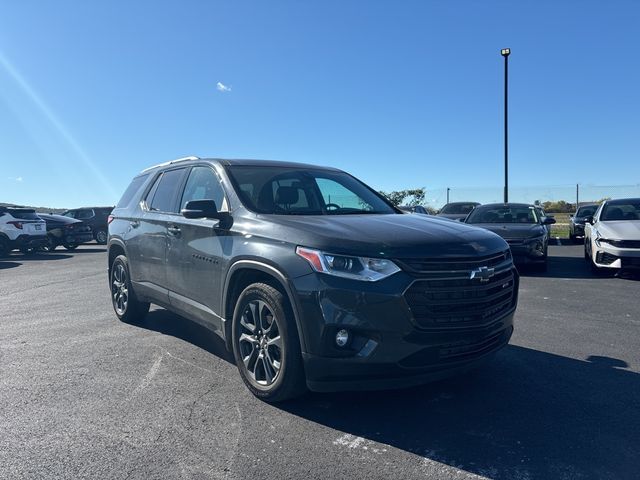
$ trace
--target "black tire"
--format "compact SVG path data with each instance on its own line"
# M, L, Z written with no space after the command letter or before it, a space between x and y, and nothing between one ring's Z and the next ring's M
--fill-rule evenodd
M576 242L577 244L577 239L575 235L571 233L570 232L569 237L570 241L575 244Z
M97 243L101 245L106 245L107 243L108 238L108 234L106 230L101 229L101 230L96 231L94 237Z
M55 239L51 236L47 236L47 242L46 244L42 246L42 250L46 251L47 252L52 252L57 248L58 244Z
M68 251L72 251L78 248L78 244L64 243L63 245L65 249L70 250Z
M0 237L0 258L7 257L10 253L9 244L7 240L3 237Z
M20 247L20 252L24 255L30 256L35 254L36 253L36 249L31 247L22 247L21 249Z
M262 283L255 283L247 287L240 295L236 304L233 317L232 330L233 350L236 363L242 379L249 390L260 399L272 403L285 401L306 393L306 385L299 338L293 313L287 297L270 285ZM276 336L279 340L276 345L274 341ZM254 314L259 320L254 320Z
M109 283L110 289L110 294L114 311L119 319L126 323L137 323L141 322L149 311L150 303L139 301L136 296L131 283L127 258L123 255L119 255L114 260L111 267Z

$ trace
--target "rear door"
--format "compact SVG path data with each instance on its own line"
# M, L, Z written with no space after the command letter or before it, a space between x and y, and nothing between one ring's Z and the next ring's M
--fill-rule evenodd
M168 236L168 286L171 305L184 312L191 318L199 320L214 330L222 329L221 316L221 267L225 248L229 243L228 230L219 227L219 221L211 219L187 219L181 216L171 217ZM227 211L228 207L224 191L219 178L213 168L208 165L199 165L191 168L180 196L179 208L183 208L188 201L208 199L215 201L219 211Z
M181 188L186 169L184 167L168 170L160 173L147 193L142 203L143 212L139 220L131 221L132 234L128 241L129 260L132 279L136 284L146 295L164 302L168 302L167 289L167 263L166 259L167 251L168 233L167 229L169 224L177 215L177 195Z

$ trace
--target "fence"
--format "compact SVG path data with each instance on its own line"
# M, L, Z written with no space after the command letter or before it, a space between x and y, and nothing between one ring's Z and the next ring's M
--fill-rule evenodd
M594 202L606 198L617 198L640 197L640 184L630 185L601 186L589 185L578 185L576 193L576 184L571 185L539 186L513 186L509 188L509 202L533 203L537 201L541 203L548 201L564 201L575 205L577 192L580 203ZM449 191L449 202L464 201L476 201L482 203L497 203L503 201L503 187L460 187L450 186ZM438 209L447 203L447 187L431 188L427 185L425 204L431 208Z

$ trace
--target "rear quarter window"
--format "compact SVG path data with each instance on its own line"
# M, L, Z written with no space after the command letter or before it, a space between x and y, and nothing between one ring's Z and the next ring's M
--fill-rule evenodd
M124 208L128 207L131 203L134 197L138 192L149 176L149 174L146 174L135 177L125 191L123 195L115 208Z

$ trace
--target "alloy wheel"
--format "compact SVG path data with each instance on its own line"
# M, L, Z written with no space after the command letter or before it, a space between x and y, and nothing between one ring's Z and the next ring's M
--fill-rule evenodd
M253 382L262 387L269 387L277 380L282 368L283 356L283 344L280 334L279 321L268 304L261 300L251 300L246 306L240 320L239 348L245 369Z
M129 299L127 280L127 273L123 264L117 263L114 267L112 275L112 283L111 287L112 295L112 299L116 312L121 316L126 313Z

